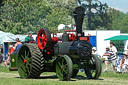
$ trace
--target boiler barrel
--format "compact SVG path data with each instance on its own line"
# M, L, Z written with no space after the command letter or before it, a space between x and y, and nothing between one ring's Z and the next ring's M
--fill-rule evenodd
M61 43L57 43L54 47L54 54L64 54L69 55L69 48L72 43L73 42L63 42Z
M54 48L54 54L58 55L56 54L68 55L73 58L78 58L87 59L91 54L92 50L92 46L89 42L85 41L79 41L81 40L77 41L69 42L64 42L56 44Z

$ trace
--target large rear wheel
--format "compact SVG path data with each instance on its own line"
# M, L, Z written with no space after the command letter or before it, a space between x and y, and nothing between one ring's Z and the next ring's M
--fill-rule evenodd
M92 54L91 57L90 61L89 62L89 67L92 67L89 69L85 69L85 73L88 79L98 79L99 75L100 76L102 68L101 63L98 57Z
M42 71L43 65L42 61L43 63L43 56L38 47L37 44L35 44L29 43L31 44L27 43L29 44L24 44L20 49L18 55L18 56L17 60L18 58L17 62L18 60L17 64L18 72L21 78L38 78L40 75Z
M70 57L66 55L62 55L64 56L60 56L57 60L56 65L56 73L58 78L63 81L68 80L70 79L72 75L73 68L72 65L73 67L72 61Z

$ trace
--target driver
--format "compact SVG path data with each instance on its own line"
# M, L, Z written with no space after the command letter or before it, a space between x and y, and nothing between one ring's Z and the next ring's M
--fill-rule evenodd
M35 43L35 41L33 37L32 36L33 32L31 31L27 32L29 33L28 36L25 37L25 42L28 43Z

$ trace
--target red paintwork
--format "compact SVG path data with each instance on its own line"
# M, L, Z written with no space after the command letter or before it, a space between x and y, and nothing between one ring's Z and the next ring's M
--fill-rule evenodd
M24 60L24 63L27 63L27 60Z
M58 40L58 38L56 37L52 37L52 42L57 42Z
M69 40L70 41L76 40L76 35L71 33L72 34L67 34L70 35Z
M44 29L40 29L38 32L37 38L37 42L38 46L40 49L44 49L45 45L46 47L47 37L45 33L45 30Z

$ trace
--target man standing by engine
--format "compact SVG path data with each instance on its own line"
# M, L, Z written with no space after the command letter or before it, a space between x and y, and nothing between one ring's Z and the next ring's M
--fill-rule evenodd
M110 51L113 55L112 54L110 58L107 59L111 60L112 65L115 72L117 69L116 61L117 57L116 59L117 54L117 50L116 47L115 47L113 42L110 42Z
M27 37L25 37L25 42L28 43L35 43L35 41L33 37L32 36L33 32L31 31L27 32L29 33Z

